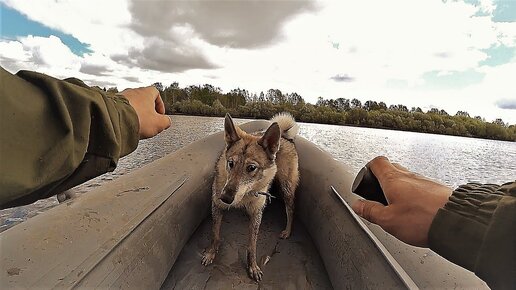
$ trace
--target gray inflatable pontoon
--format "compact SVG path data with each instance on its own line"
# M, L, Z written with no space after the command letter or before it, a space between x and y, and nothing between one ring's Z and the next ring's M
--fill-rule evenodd
M361 220L354 215L344 201L352 202L356 198L350 191L353 176L350 169L310 142L300 137L295 140L300 158L301 183L297 191L296 214L292 237L287 240L278 240L278 235L285 222L285 214L280 200L273 200L266 210L260 230L257 251L264 274L263 281L259 284L248 278L245 268L245 251L247 243L247 216L237 211L225 215L222 227L222 244L218 255L213 264L207 267L201 266L201 252L209 243L210 224L209 211L214 164L224 145L222 132L196 142L84 195L60 205L0 234L1 268L0 289L21 288L58 288L191 289L353 289L423 288L485 288L485 284L471 273L448 262L429 250L409 246L398 241L375 226ZM264 129L270 124L266 121L255 121L240 126L248 132Z

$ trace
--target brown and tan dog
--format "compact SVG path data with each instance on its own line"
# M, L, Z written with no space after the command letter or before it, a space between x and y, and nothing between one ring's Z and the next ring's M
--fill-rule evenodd
M274 179L279 186L286 207L287 223L285 228L280 234L280 238L289 238L291 231L293 218L295 191L299 182L298 157L293 140L298 133L299 127L291 115L287 113L281 113L271 119L272 123L265 132L248 134L235 125L229 114L226 115L224 126L226 147L217 162L214 182L212 186L212 206L213 230L212 244L203 252L202 265L208 265L212 263L218 250L220 242L220 231L223 215L223 211L232 208L244 208L250 217L249 233L249 242L247 253L248 273L255 281L260 281L263 274L257 263L256 252L256 244L263 211L266 204L266 196L262 193L267 193Z

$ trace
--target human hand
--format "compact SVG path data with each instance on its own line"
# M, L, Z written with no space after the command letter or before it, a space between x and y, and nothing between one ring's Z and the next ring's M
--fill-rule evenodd
M129 102L136 112L138 116L140 129L139 130L140 139L144 139L152 137L171 126L171 119L165 115L165 107L158 90L154 86L150 86L146 87L131 89L124 89L121 93Z
M378 202L363 200L359 200L352 205L353 210L360 216L371 222L379 225L385 230L399 239L407 243L415 246L424 247L428 247L428 233L432 222L439 208L443 207L452 193L452 189L446 186L409 171L405 168L398 164L390 162L386 157L381 156L373 159L368 165L370 169L377 178L388 201L389 205L385 206Z

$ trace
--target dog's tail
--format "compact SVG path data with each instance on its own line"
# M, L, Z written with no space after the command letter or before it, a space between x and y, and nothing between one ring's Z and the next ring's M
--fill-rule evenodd
M286 112L282 112L275 115L271 120L273 122L277 122L280 128L282 137L283 137L289 140L293 140L298 133L299 131L299 126L296 122L294 118L290 113Z

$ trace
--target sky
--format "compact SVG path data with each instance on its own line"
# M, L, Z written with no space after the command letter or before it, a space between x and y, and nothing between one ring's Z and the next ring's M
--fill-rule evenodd
M253 0L239 1L92 0L88 1L44 0L33 1L15 0L0 0L0 65L13 73L23 69L42 72L58 78L76 77L91 85L122 88L143 86L158 82L168 85L178 81L181 87L208 83L219 87L225 92L238 87L257 93L273 88L286 92L296 92L314 104L318 97L382 101L388 104L403 104L410 108L419 106L424 110L439 108L453 114L460 110L485 117L488 122L498 118L516 125L516 0L392 0L388 1L372 0L257 1Z

